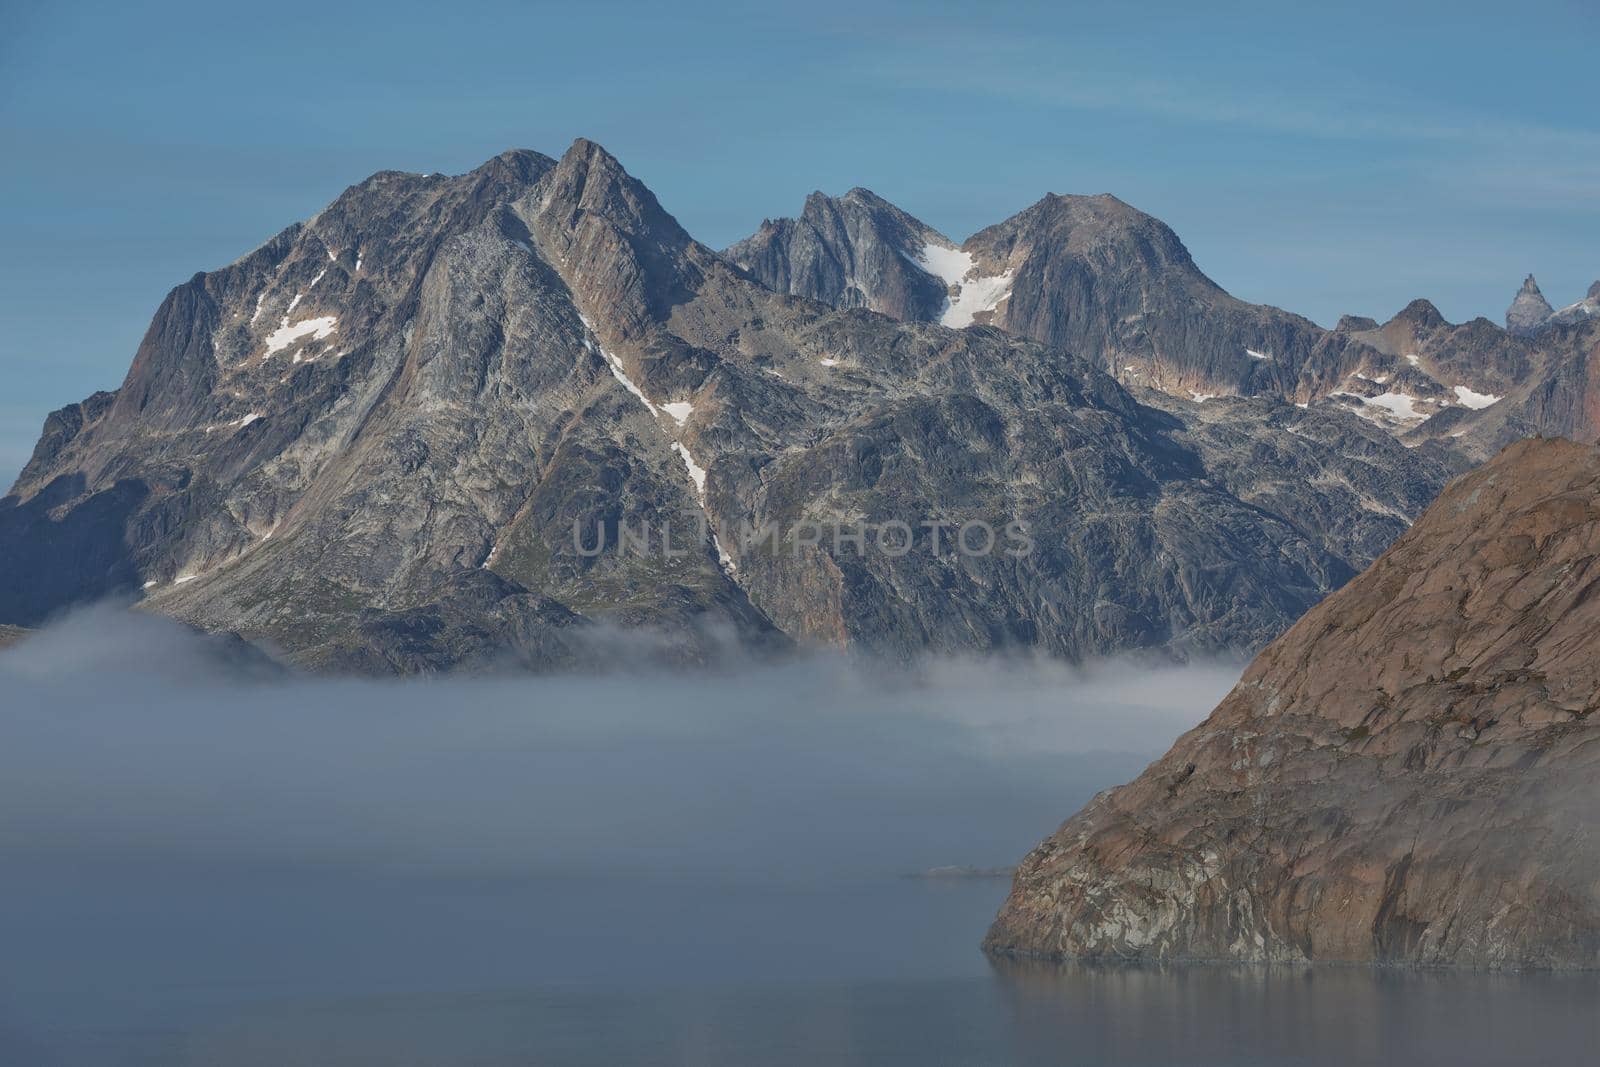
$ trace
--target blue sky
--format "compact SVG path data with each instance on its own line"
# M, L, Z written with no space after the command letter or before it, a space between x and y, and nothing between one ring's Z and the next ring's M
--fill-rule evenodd
M156 305L172 284L230 261L379 168L459 172L512 145L558 154L579 134L605 143L698 238L720 248L772 216L796 213L807 191L866 185L959 240L1049 192L1111 192L1172 224L1204 270L1235 295L1296 310L1326 324L1345 311L1385 318L1417 295L1433 299L1448 318L1500 317L1525 272L1535 272L1553 304L1575 301L1600 273L1600 118L1594 106L1600 27L1592 2L1302 5L1293 4L1033 3L576 4L28 3L0 0L0 483L21 467L46 411L119 382Z

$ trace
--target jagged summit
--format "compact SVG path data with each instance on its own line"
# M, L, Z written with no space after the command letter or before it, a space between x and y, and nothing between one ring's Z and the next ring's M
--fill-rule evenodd
M816 191L806 197L800 217L765 222L755 235L728 248L723 255L750 273L767 287L842 308L868 308L904 321L936 321L946 300L946 285L922 266L920 260L926 247L954 248L952 241L873 192L857 186L838 198Z
M1509 333L1527 335L1537 331L1551 316L1553 309L1543 295L1533 275L1529 273L1506 312L1505 325Z
M1150 388L1186 399L1241 395L1345 407L1415 441L1432 440L1482 459L1533 429L1591 439L1600 433L1594 405L1574 395L1589 356L1585 336L1536 334L1550 323L1583 324L1600 316L1600 300L1592 298L1550 314L1530 276L1524 288L1544 309L1539 328L1523 334L1505 331L1482 318L1453 325L1427 300L1414 301L1383 325L1371 318L1345 315L1331 332L1289 311L1234 299L1202 271L1172 228L1109 193L1082 195L1049 193L1004 221L979 231L958 246L876 195L854 189L839 199L813 193L800 218L764 222L757 234L725 253L766 285L837 307L866 307L906 321L930 321L953 327L994 326L1087 359L1130 386ZM1514 394L1513 407L1478 415Z

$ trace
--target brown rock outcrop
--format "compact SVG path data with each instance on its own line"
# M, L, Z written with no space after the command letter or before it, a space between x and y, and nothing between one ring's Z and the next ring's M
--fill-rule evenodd
M992 952L1047 957L1357 961L1509 967L1600 967L1600 624L1600 450L1563 440L1528 440L1452 484L1411 530L1371 567L1262 652L1217 710L1132 783L1101 794L1025 859L985 945Z

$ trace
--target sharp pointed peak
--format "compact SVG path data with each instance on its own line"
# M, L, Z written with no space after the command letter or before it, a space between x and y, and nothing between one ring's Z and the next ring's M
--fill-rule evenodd
M1534 275L1530 273L1526 277L1519 291L1519 294L1543 295L1537 283Z

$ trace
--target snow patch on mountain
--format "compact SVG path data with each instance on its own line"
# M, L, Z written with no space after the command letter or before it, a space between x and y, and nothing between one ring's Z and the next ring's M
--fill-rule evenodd
M1364 408L1355 409L1357 414L1379 418L1388 417L1410 421L1417 421L1429 418L1428 414L1417 410L1415 406L1418 398L1406 394L1391 391L1369 397L1354 393L1340 391L1329 395L1336 397L1345 397L1360 401Z
M999 275L979 275L968 278L976 269L975 257L963 250L931 243L926 244L912 261L921 269L945 282L947 290L954 290L954 295L947 295L946 304L939 321L947 327L960 328L973 324L977 315L992 312L1010 295L1015 271L1009 270Z
M292 325L288 323L286 314L282 325L266 338L267 354L271 355L306 337L316 340L324 340L337 330L337 316L324 316L303 320Z
M599 354L607 365L615 379L630 393L634 396L654 415L660 415L660 410L629 377L620 359L602 346L596 344L586 336L583 340L585 347ZM594 333L593 326L587 318L580 316L581 320L590 334Z
M706 470L697 463L690 452L681 442L673 441L670 446L682 459L694 485L698 495L703 505L705 492Z
M1458 385L1453 388L1460 405L1477 411L1486 408L1499 401L1503 397L1476 392L1464 386Z

